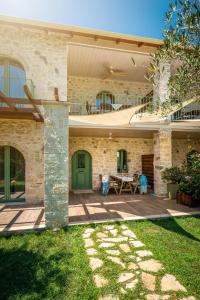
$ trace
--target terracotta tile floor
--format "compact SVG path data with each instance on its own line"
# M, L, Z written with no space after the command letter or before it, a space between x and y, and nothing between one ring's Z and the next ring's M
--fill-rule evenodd
M89 194L76 194L70 193L69 202L69 222L72 224L76 223L99 222L117 220L132 220L149 218L153 217L170 216L177 216L193 214L200 214L200 208L191 208L175 203L177 201L158 198L151 195L124 195L116 196L115 194L111 194L105 197L97 193ZM27 229L40 229L45 227L45 219L43 206L28 206L24 204L8 205L0 204L0 232L5 232L14 230L18 230L22 231Z

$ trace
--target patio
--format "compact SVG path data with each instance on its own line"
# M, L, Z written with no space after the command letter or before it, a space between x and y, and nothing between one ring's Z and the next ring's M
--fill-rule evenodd
M69 208L69 221L71 225L76 224L99 223L108 221L137 220L166 217L171 216L183 216L200 214L200 207L192 208L178 204L177 205L175 200L170 200L158 198L152 195L128 195L126 194L118 196L114 194L110 194L104 197L97 193L85 194L76 194L70 193ZM28 206L24 204L1 204L0 209L0 232L5 233L11 231L19 232L29 230L41 230L45 228L44 206Z

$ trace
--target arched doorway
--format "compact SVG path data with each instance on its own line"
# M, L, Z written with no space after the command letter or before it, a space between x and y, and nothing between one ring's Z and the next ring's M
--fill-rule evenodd
M76 152L75 152L72 158L72 187L74 190L78 190L91 189L92 187L92 160L91 155L86 151L80 150Z
M13 202L25 200L25 160L22 154L16 149L12 147L8 146L3 146L5 147L0 147L0 202L11 201L15 201Z

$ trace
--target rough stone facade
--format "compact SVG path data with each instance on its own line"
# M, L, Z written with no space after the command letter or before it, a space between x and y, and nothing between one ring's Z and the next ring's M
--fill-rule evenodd
M187 138L189 139L172 139L172 150L173 148L172 155L172 164L175 165L179 166L183 164L186 160L188 152L192 151L190 150L195 150L199 152L200 154L200 139L193 139Z
M68 104L60 102L54 103L50 102L44 104L44 114L45 118L44 131L44 167L45 189L45 195L44 200L45 207L46 225L49 227L58 228L67 225L68 213L68 141Z
M166 168L168 168L172 166L172 145L171 130L165 129L163 129L158 132L154 134L154 191L156 195L161 196L166 195L167 191L167 188L166 183L163 182L161 175L162 171Z
M22 153L25 159L25 193L26 203L38 203L44 200L44 170L43 147L43 123L39 123L34 121L24 120L5 120L1 119L0 122L0 146L11 146L15 148Z
M0 29L0 58L4 57L16 60L23 66L26 73L26 79L32 79L35 89L35 98L47 100L55 100L54 93L54 88L57 87L59 91L60 100L66 101L67 99L67 43L64 35L45 32L44 30L39 30L27 29L11 25L10 26L1 24Z
M68 101L72 104L71 111L78 112L79 108L83 112L85 112L85 105L87 100L91 104L95 105L96 99L97 94L103 91L107 91L113 94L115 98L115 102L117 103L132 104L134 100L139 100L146 95L152 90L152 85L146 81L146 83L142 82L133 82L114 80L106 80L95 78L69 76L68 81ZM82 105L74 105L74 103L79 103Z
M115 138L114 140L110 141L106 138L74 137L70 137L69 146L69 153L70 165L69 163L70 171L70 183L71 181L71 165L72 157L75 152L79 150L85 150L89 152L92 157L92 177L93 189L98 188L99 180L99 174L117 174L117 150L123 149L127 151L128 157L128 173L133 174L137 171L141 171L141 155L146 154L153 154L153 142L151 139L129 138Z

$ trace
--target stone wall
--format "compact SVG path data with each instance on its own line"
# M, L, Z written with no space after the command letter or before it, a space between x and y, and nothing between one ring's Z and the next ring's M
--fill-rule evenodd
M99 179L99 174L117 174L117 151L124 148L128 153L128 173L132 174L137 171L141 171L141 155L146 154L153 154L153 142L151 139L129 138L116 138L112 141L110 141L106 138L74 137L70 137L69 148L69 154L70 164L69 162L70 170L70 187L71 185L71 165L72 157L75 152L79 150L86 150L91 154L92 158L92 169L93 177L92 175L93 185L94 190L98 187Z
M180 166L185 160L186 162L187 154L187 153L191 151L192 150L197 150L200 154L200 139L173 139L172 142L172 150L173 148L172 157L172 164L178 166Z
M66 102L50 102L44 104L44 167L45 189L45 195L44 200L46 223L47 227L54 228L61 227L67 225L68 219L68 180L69 176L68 171L68 106Z
M52 33L42 30L27 29L20 27L9 25L0 25L0 57L5 57L13 59L19 62L23 66L26 73L26 79L32 79L35 86L35 98L47 100L55 100L54 93L54 88L57 87L59 91L60 98L63 102L67 100L67 43L64 35Z
M172 166L172 147L171 130L169 129L162 129L155 133L154 134L154 191L157 196L165 196L167 193L167 185L162 179L162 173L164 169L169 168Z
M140 99L149 93L152 89L152 85L146 81L146 83L142 82L133 82L114 80L104 80L96 78L69 76L68 81L68 101L72 103L79 103L83 104L83 109L85 109L86 100L91 104L95 105L96 101L96 97L99 92L103 91L107 91L112 93L115 97L115 102L117 103L132 104L134 100ZM78 110L81 107L79 106L72 105L71 110L72 111Z
M25 159L25 191L26 203L38 203L44 199L44 170L43 147L43 123L39 123L34 121L24 120L0 120L0 146L10 146L14 147L21 152Z

